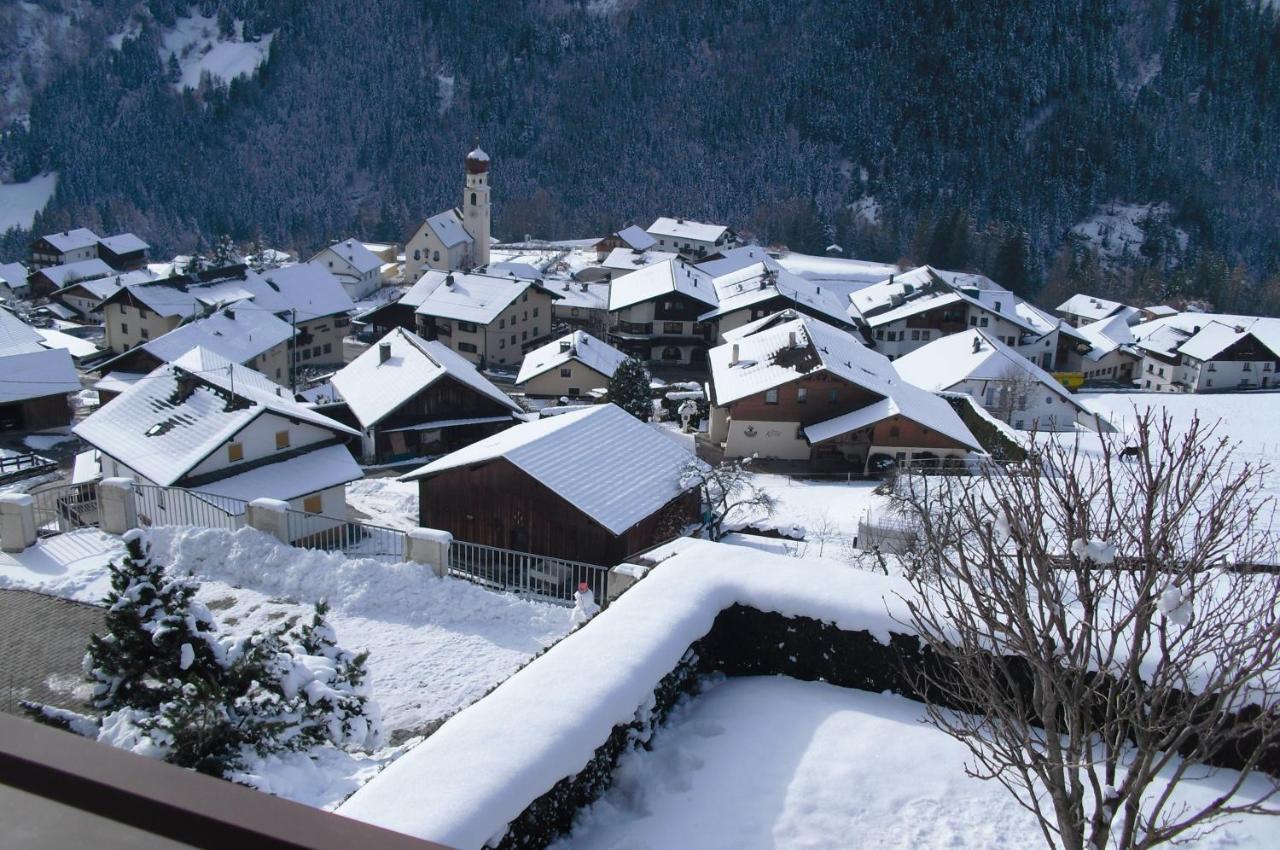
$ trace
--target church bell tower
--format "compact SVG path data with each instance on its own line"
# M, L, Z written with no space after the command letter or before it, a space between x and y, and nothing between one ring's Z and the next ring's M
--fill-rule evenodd
M466 181L463 203L463 226L473 239L471 262L473 267L487 266L489 262L489 248L491 221L489 174L490 157L478 146L467 155L465 163Z

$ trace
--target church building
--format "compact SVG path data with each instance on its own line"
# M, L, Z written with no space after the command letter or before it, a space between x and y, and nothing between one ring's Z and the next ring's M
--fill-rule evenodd
M478 147L467 154L465 161L466 179L462 206L450 209L428 218L406 243L404 274L407 281L414 282L428 269L447 271L464 270L486 266L489 261L491 214L489 177L490 157Z

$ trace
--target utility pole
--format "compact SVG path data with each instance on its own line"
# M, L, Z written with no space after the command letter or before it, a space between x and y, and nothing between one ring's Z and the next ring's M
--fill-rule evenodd
M297 335L296 318L296 307L291 309L291 327L293 332L290 337L288 350L289 354L289 370L290 390L296 397L296 339Z

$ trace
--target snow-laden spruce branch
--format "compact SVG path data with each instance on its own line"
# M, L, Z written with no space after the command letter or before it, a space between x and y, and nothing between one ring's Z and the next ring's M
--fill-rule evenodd
M1265 777L1259 792L1259 768L1280 742L1280 575L1252 568L1274 560L1274 503L1263 491L1264 466L1231 462L1232 445L1198 420L1176 432L1171 418L1140 414L1126 448L1104 437L1100 455L1072 443L1033 437L1027 463L973 477L901 477L893 490L897 509L918 527L917 543L903 559L917 596L906 599L909 626L931 645L942 663L916 672L933 723L969 746L973 775L997 780L1037 817L1049 845L1070 848L1143 848L1205 834L1234 814L1277 813L1275 777ZM1219 794L1204 804L1173 804L1171 793L1180 780L1216 771ZM1239 769L1214 771L1208 764L1225 762Z

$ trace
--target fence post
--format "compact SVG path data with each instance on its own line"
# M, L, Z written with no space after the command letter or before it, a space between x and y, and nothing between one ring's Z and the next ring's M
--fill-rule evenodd
M607 592L602 600L602 607L611 602L625 590L638 581L647 573L649 568L635 564L624 562L612 568L607 574Z
M440 577L447 576L449 569L449 557L453 539L451 534L446 531L419 527L408 531L405 536L405 560L430 566L435 574Z
M0 550L9 553L18 553L35 544L37 538L33 497L27 494L15 493L0 494Z
M111 534L122 534L139 526L138 511L133 479L122 477L104 478L98 485L99 524L102 531Z
M248 526L272 535L285 544L290 544L288 529L288 515L289 505L285 501L263 497L251 501L246 507L246 522Z

